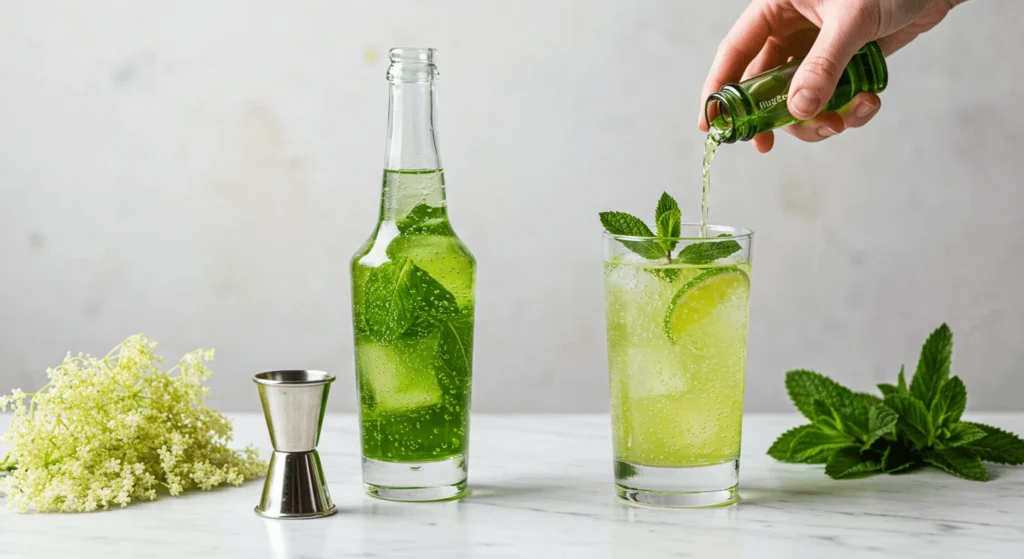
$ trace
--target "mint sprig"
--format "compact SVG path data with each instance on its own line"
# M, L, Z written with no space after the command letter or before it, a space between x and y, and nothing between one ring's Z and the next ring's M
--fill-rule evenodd
M988 425L959 421L968 403L966 388L961 379L951 375L953 334L944 323L930 335L924 345L913 377L908 387L902 367L896 384L878 384L883 398L864 393L856 393L823 375L807 370L790 371L786 377L786 387L795 408L811 422L782 433L768 451L769 455L782 462L825 464L825 473L835 479L850 479L883 473L902 474L929 465L967 480L986 481L988 477L983 461L1012 465L1024 465L1024 440L1014 434Z
M612 211L599 213L600 220L606 231L612 235L651 238L642 240L619 239L619 242L632 252L648 260L664 259L669 265L675 262L694 265L709 264L733 254L742 248L738 241L728 241L700 242L687 245L673 257L681 232L682 214L677 202L667 193L663 193L658 202L655 211L655 225L656 233L642 220L628 213ZM660 269L658 276L671 281L679 274L670 269Z

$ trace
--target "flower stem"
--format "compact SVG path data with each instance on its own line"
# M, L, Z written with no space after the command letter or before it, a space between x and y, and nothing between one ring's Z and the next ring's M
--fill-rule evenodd
M17 461L12 459L8 453L0 462L0 471L6 472L11 471L17 469Z

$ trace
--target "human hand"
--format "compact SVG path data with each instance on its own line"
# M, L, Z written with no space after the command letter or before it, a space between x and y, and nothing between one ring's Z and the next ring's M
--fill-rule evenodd
M793 58L805 56L791 83L787 105L790 113L803 121L786 127L787 131L803 141L816 142L865 124L878 112L882 100L874 93L861 93L840 110L819 113L832 95L846 66L857 51L870 41L877 41L884 55L888 56L940 22L953 7L964 0L753 0L720 44L702 91L699 128L706 133L709 127L704 117L704 100L727 83L736 83L785 63ZM759 152L766 153L774 146L774 134L770 130L753 137L752 142Z

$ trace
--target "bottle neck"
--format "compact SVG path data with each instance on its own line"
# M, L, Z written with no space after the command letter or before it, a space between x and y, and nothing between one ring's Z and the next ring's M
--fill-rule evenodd
M718 143L733 143L739 140L749 140L753 135L749 125L749 116L753 111L742 92L736 85L728 84L708 98L705 105L705 117L709 125L710 133L715 136Z
M437 147L435 69L416 64L393 64L389 70L390 92L385 171L383 176L380 221L408 222L447 218L446 203L442 165Z
M432 79L421 81L397 81L393 78L390 84L388 130L387 138L385 170L440 170L442 166L437 145L436 120L436 101L435 84Z

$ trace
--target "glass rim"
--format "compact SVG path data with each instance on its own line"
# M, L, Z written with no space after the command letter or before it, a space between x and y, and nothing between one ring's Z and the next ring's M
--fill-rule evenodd
M727 233L730 237L711 237L687 236L667 237L654 235L650 236L617 235L611 233L606 230L602 232L603 236L607 239L611 239L621 241L647 241L660 240L683 241L718 242L723 242L728 240L745 239L752 239L754 235L753 231L748 229L730 226L707 224L709 232L713 230L718 234L723 233ZM699 229L701 223L682 223L681 227L695 227Z
M268 386L309 386L327 384L333 383L337 377L329 373L318 370L290 369L288 370L278 370L262 372L255 375L252 380L258 384Z

